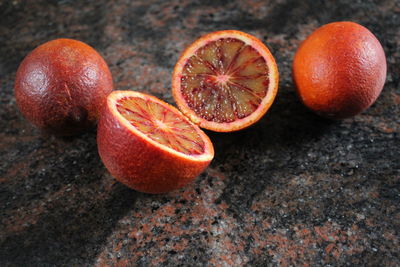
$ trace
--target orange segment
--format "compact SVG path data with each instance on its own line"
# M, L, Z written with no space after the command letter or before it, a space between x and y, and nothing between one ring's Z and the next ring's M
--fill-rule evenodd
M238 31L221 31L206 35L195 42L184 52L175 67L172 86L174 98L182 112L194 122L207 129L224 132L242 129L254 123L264 115L274 100L278 85L278 70L274 59L267 48L255 37Z
M235 112L236 116L240 119L244 118L254 112L258 107L261 102L261 98L256 95L251 89L244 89L244 87L235 85L236 84L231 84L230 83L229 88L233 97L233 101L235 102L235 108L236 106Z
M231 67L232 72L236 74L239 70L244 68L248 66L249 65L253 64L253 61L258 60L256 59L261 58L261 55L255 49L248 45L245 45L237 54L235 59Z
M189 77L191 73L193 75L200 74L212 74L212 70L206 65L204 63L200 58L196 57L193 57L188 60L186 70L185 68L185 72Z
M234 78L232 79L232 83L237 84L250 89L257 95L261 98L265 97L266 93L264 89L264 88L268 87L269 83L269 79L268 78L264 76L259 76L261 77L251 79L249 78L239 79L241 78Z
M202 154L204 151L204 143L200 136L189 122L183 120L175 114L161 105L151 101L136 97L126 97L118 100L117 109L123 117L125 117L130 123L130 124L153 140L159 143L167 146L175 150L189 155Z
M197 51L196 56L199 60L203 62L203 64L209 68L213 71L217 68L219 68L218 69L222 67L221 64L222 63L220 60L221 56L219 50L218 52L219 48L218 43L214 42L206 45Z
M239 40L231 38L226 38L222 41L220 41L220 50L222 51L223 57L223 64L225 69L228 69L232 62L239 53L239 52L245 45L245 43Z

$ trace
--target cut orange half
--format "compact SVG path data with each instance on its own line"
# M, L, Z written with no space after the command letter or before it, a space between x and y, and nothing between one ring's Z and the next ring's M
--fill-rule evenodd
M274 58L267 47L259 40L253 36L239 31L231 30L212 32L202 37L189 46L180 57L174 69L172 80L172 89L174 98L180 110L193 122L203 128L219 132L228 132L243 129L255 123L267 112L274 100L278 90L278 69Z
M114 91L108 96L106 105L101 116L98 127L97 139L99 154L107 169L117 180L138 191L149 193L164 193L181 187L191 181L207 167L214 155L212 143L200 128L191 122L179 111L174 107L152 96L132 91Z

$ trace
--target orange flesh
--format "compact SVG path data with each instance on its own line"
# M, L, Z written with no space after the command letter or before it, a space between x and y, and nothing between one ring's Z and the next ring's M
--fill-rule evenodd
M237 39L231 38L223 38L216 41L212 41L199 49L188 59L183 69L181 79L181 91L184 98L189 107L199 116L209 121L221 123L225 122L227 123L247 117L256 110L267 93L269 82L269 72L267 64L264 58L252 47Z
M171 111L165 107L153 101L135 97L125 97L118 100L117 109L123 117L127 119L133 126L153 140L159 143L169 147L177 151L190 155L196 155L204 153L204 143L200 136L192 125L186 121L179 115Z

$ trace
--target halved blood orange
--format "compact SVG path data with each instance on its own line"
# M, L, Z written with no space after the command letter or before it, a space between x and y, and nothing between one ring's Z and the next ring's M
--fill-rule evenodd
M214 155L212 143L200 128L191 122L179 111L174 107L152 96L132 91L114 91L109 95L98 125L97 141L99 154L107 169L117 180L138 191L149 193L163 193L179 188L191 181L207 167Z
M180 110L193 122L204 128L219 132L228 132L243 129L257 122L267 111L273 102L278 88L278 69L274 58L267 47L259 40L253 36L239 31L231 30L212 32L202 37L189 46L184 52L175 66L172 79L172 89L174 98Z

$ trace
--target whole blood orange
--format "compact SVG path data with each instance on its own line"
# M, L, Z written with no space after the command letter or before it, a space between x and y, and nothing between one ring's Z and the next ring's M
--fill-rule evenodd
M218 132L227 132L239 130L248 127L260 119L268 110L275 98L278 87L278 70L274 58L266 46L258 39L248 34L233 30L225 30L208 34L202 37L189 46L181 56L175 66L172 79L173 96L180 110L192 121L201 127Z
M352 22L336 22L322 26L310 35L301 45L296 53L293 64L293 78L300 99L308 108L322 116L335 119L340 119L353 116L363 111L373 104L379 95L385 82L387 68L385 55L382 46L374 35L367 28Z
M181 187L191 181L207 167L214 155L212 143L199 127L190 122L180 111L168 104L152 96L132 91L114 91L108 96L107 101L98 125L97 141L99 154L108 171L121 182L138 191L149 193L164 193Z
M100 55L90 46L80 41L69 39L56 39L43 44L32 51L22 62L17 71L15 85L15 94L18 107L24 116L36 126L46 131L59 135L68 135L75 134L95 124L98 117L100 108L104 103L107 96L113 89L112 76L106 63Z

